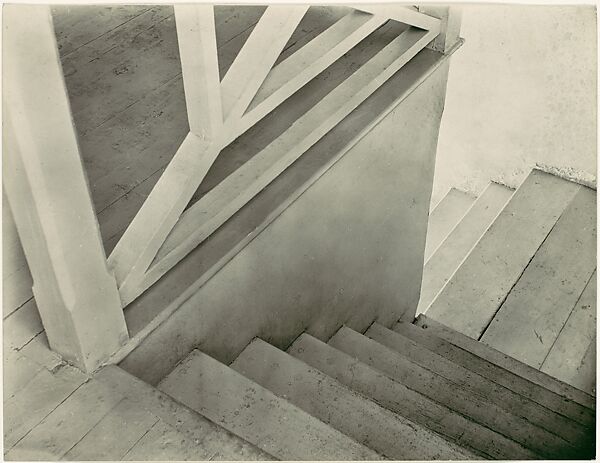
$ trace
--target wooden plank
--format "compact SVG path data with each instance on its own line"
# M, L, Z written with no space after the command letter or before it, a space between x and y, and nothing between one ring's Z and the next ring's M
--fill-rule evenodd
M102 383L91 379L75 390L67 399L62 402L9 451L6 455L6 460L20 460L24 461L41 460L55 461L62 458L66 452L81 440L81 439L123 398Z
M595 413L591 410L574 401L566 400L564 396L558 394L517 374L471 352L464 348L454 344L442 337L436 336L435 332L430 329L429 325L421 326L415 325L414 330L406 324L399 323L394 327L395 331L401 331L403 335L411 338L422 346L471 371L487 378L545 407L588 427L594 426L595 420Z
M179 4L174 7L180 56L186 99L186 104L190 131L205 140L215 139L223 123L223 115L221 102L220 84L217 57L217 48L215 26L214 7L210 5Z
M481 237L494 221L514 191L499 184L490 183L486 189L480 196L439 246L424 266L419 304L417 308L417 313L425 312L436 296L458 268Z
M567 383L573 384L578 376L585 356L590 346L595 343L596 335L596 290L597 280L595 270L579 299L571 312L567 321L561 330L555 342L541 365L540 370Z
M595 407L595 398L590 395L546 374L512 358L484 344L450 328L422 314L416 319L416 324L429 331L434 335L446 340L459 347L503 369L511 372L556 394L587 408L587 415L593 418Z
M155 6L133 20L125 26L118 28L101 41L95 41L64 59L64 73L72 103L72 111L79 135L83 136L90 130L100 125L139 100L147 93L159 87L181 73L176 31L172 6Z
M596 392L596 352L597 348L596 341L596 337L590 344L578 369L577 374L572 377L572 384L579 389L595 396Z
M78 442L63 456L63 460L74 461L107 460L120 461L128 451L156 424L159 418L142 408L136 403L127 399L123 399L106 415Z
M367 331L365 335L410 359L414 363L438 374L458 385L464 390L484 400L517 417L523 418L538 427L559 436L577 448L584 448L589 445L591 434L590 429L575 421L543 406L534 401L515 392L504 386L449 360L445 357L427 348L406 333L413 331L426 334L423 330L411 324L400 323L395 326L395 331L389 330L375 322Z
M386 22L385 18L354 11L345 16L282 62L273 68L266 77L241 120L230 131L230 138L233 139L253 125L291 95L329 66L340 57L371 33Z
M290 37L307 10L309 6L275 5L269 5L221 82L221 94L225 121L234 121L242 116Z
M210 460L213 455L205 453L203 448L197 445L194 441L160 419L123 457L123 461L187 461Z
M483 426L390 378L383 373L305 333L304 333L287 349L290 354L337 380L351 389L367 397L395 413L436 432L449 441L478 453L484 458L506 460L525 460L539 458L536 454L492 429Z
M378 405L373 401L346 388L336 380L256 337L244 350L231 365L233 369L336 429L387 458L394 460L456 460L479 459L479 456L444 439L426 428L393 413Z
M549 458L571 458L588 456L586 449L575 448L556 435L534 425L527 420L508 413L496 405L465 390L459 385L448 380L434 371L428 370L414 363L404 354L390 349L346 327L342 327L329 341L328 344L360 360L385 374L396 381L465 416L519 443L536 453Z
M176 400L201 413L210 419L276 457L283 460L302 460L312 458L316 460L325 460L335 458L342 460L377 460L382 459L377 454L296 407L289 402L276 396L266 389L212 358L194 349L157 387L172 396Z
M522 362L539 369L558 336L567 319L595 269L596 261L596 191L580 186L580 190L566 209L533 258L528 264L481 338L482 342Z
M352 7L362 11L368 12L375 15L379 15L397 21L419 28L431 31L434 30L439 34L441 23L439 19L433 17L415 10L414 8L406 6L387 4L352 4Z
M138 288L127 294L121 293L124 303L130 301L159 278L268 184L371 94L426 45L434 33L410 29L395 39L364 66L354 73L310 110L291 128L236 171L236 175L228 177L185 212L168 237L157 256L156 262L152 265Z
M85 370L93 369L121 346L128 337L115 280L109 272L81 161L53 31L49 7L14 5L4 8L4 39L6 107L8 116L5 122L4 183L35 284L34 292L51 346L76 365ZM55 176L60 172L60 182ZM23 42L23 36L31 38Z
M38 309L35 299L33 298L4 320L3 327L3 333L4 337L3 344L5 348L20 349L40 333L44 330Z
M451 188L446 195L435 207L430 213L429 217L424 260L426 262L445 239L475 201L476 197L454 188Z
M51 350L45 332L41 332L29 342L19 350L19 353L26 357L30 360L40 365L50 372L54 372L66 365L66 362L56 353Z
M65 366L55 373L51 373L45 369L40 370L30 382L4 404L3 412L4 420L4 448L5 456L8 460L6 453L35 427L39 423L78 388L87 378L79 371L71 367Z
M57 41L59 52L63 58L75 52L80 48L106 34L124 25L149 9L149 6L117 5L56 5L52 7L53 21L57 30Z
M29 383L38 373L43 367L30 360L26 357L10 349L4 349L3 356L3 395L5 403Z
M233 460L273 460L274 458L204 417L172 399L172 398L145 382L131 375L117 366L109 365L98 372L95 376L97 380L102 381L136 404L136 407L148 410L168 424L195 442L198 447L202 447L208 455L218 455L224 459Z
M189 200L219 152L217 147L190 132L172 160L109 257L108 261L118 283L122 298L129 282L135 281L144 273Z
M581 187L575 184L534 169L525 181L517 190L507 205L434 300L427 312L429 317L465 335L478 339L489 323L507 295L565 208ZM477 283L473 279L473 275L477 275Z

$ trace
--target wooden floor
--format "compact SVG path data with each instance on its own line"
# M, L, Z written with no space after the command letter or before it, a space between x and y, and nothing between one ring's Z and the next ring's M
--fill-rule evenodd
M171 159L189 130L187 119L173 10L171 6L62 6L54 8L53 15L60 53L83 159L107 254L112 250ZM265 9L259 6L220 6L215 8L215 16L220 74L224 75ZM310 8L280 55L279 62L342 16L346 8ZM241 153L236 156L223 156L216 162L191 202L197 200L246 160Z

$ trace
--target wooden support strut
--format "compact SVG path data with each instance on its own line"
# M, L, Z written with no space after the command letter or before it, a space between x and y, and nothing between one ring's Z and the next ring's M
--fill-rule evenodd
M190 132L109 258L110 267L114 270L123 304L129 303L209 235L306 150L439 34L441 20L419 12L413 8L394 6L361 6L343 17L277 66L273 65L307 10L308 6L268 6L219 85L213 7L198 5L178 5L175 9ZM299 126L314 127L295 142L299 134L286 134L206 195L202 200L184 213L184 209L222 149L383 24L390 18L412 26L366 66L350 77L304 116ZM238 177L249 169L247 177L257 179L252 185L240 184ZM282 144L295 143L282 157ZM323 119L323 115L328 115L316 128L313 121ZM385 66L379 70L379 62Z
M33 290L50 346L68 361L85 371L93 371L129 339L115 279L108 270L101 238L80 156L58 53L49 7L40 5L5 5L4 10L4 107L6 116L4 126L4 185L33 278Z

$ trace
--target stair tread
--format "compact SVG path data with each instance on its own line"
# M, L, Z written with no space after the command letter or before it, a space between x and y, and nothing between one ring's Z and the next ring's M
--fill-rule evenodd
M355 358L307 334L303 334L287 349L290 354L335 379L347 387L367 397L382 406L414 422L430 429L459 445L479 454L484 458L495 459L539 459L540 457L530 450L498 433L471 420L464 416L393 380L387 376Z
M255 339L238 357L230 366L235 370L293 404L362 444L393 460L454 460L479 459L480 457L453 444L427 429L395 414L347 388L336 380L260 339Z
M578 301L545 360L542 365L541 370L546 373L589 393L595 393L595 373L594 362L583 362L587 355L595 350L596 340L596 288L597 280L595 270Z
M379 455L279 397L225 365L195 349L168 375L159 384L158 388L182 403L279 459L288 460L308 459L319 460L381 460Z
M584 187L549 174L534 169L513 195L505 207L437 296L427 311L430 317L477 340L489 323L512 287L566 207L578 191Z
M579 191L562 214L549 234L524 270L517 283L511 290L480 339L484 343L535 368L540 368L583 291L596 266L596 192L586 187L580 187Z
M452 187L446 195L435 207L431 212L429 217L425 250L425 260L426 262L461 219L476 199L476 197Z
M455 364L463 367L513 391L543 406L575 421L585 426L593 426L595 422L595 412L574 401L566 400L560 395L526 379L483 358L476 355L425 329L421 326L399 322L394 326L394 330L401 333L426 348L444 357Z
M492 223L515 190L496 183L490 183L484 191L471 206L460 220L440 244L430 258L426 258L426 263L424 267L421 289L421 293L417 313L425 312L438 293L460 265L469 252Z
M343 326L330 340L329 344L353 356L384 373L393 379L466 416L514 440L548 458L569 458L587 456L587 449L577 449L560 437L534 425L523 418L510 414L494 404L466 391L458 385L438 374L413 363L405 356L367 337Z
M433 319L429 316L421 314L416 321L417 325L427 329L431 333L504 369L512 372L536 384L577 403L591 410L595 410L595 398L588 394L541 371L534 369L527 365L500 352Z
M424 333L421 329L411 324L396 324L397 331L389 330L375 323L364 335L399 353L414 363L447 379L469 393L500 408L510 414L528 421L535 426L561 437L576 448L589 447L594 434L590 429L575 421L557 413L541 405L534 401L488 379L426 348L417 341L403 333L414 331Z
M95 374L94 378L103 382L122 394L130 401L153 414L164 423L160 428L172 427L174 431L178 431L196 445L196 459L204 459L208 458L226 460L276 460L272 456L187 407L173 400L170 396L114 365L109 365Z

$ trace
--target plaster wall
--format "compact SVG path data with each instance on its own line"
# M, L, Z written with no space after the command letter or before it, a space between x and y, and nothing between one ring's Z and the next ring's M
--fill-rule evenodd
M463 5L461 35L466 42L454 57L449 75L445 113L441 124L432 203L437 203L452 186L477 194L492 180L517 187L536 163L553 166L586 176L596 173L597 51L596 12L594 6L506 5Z

